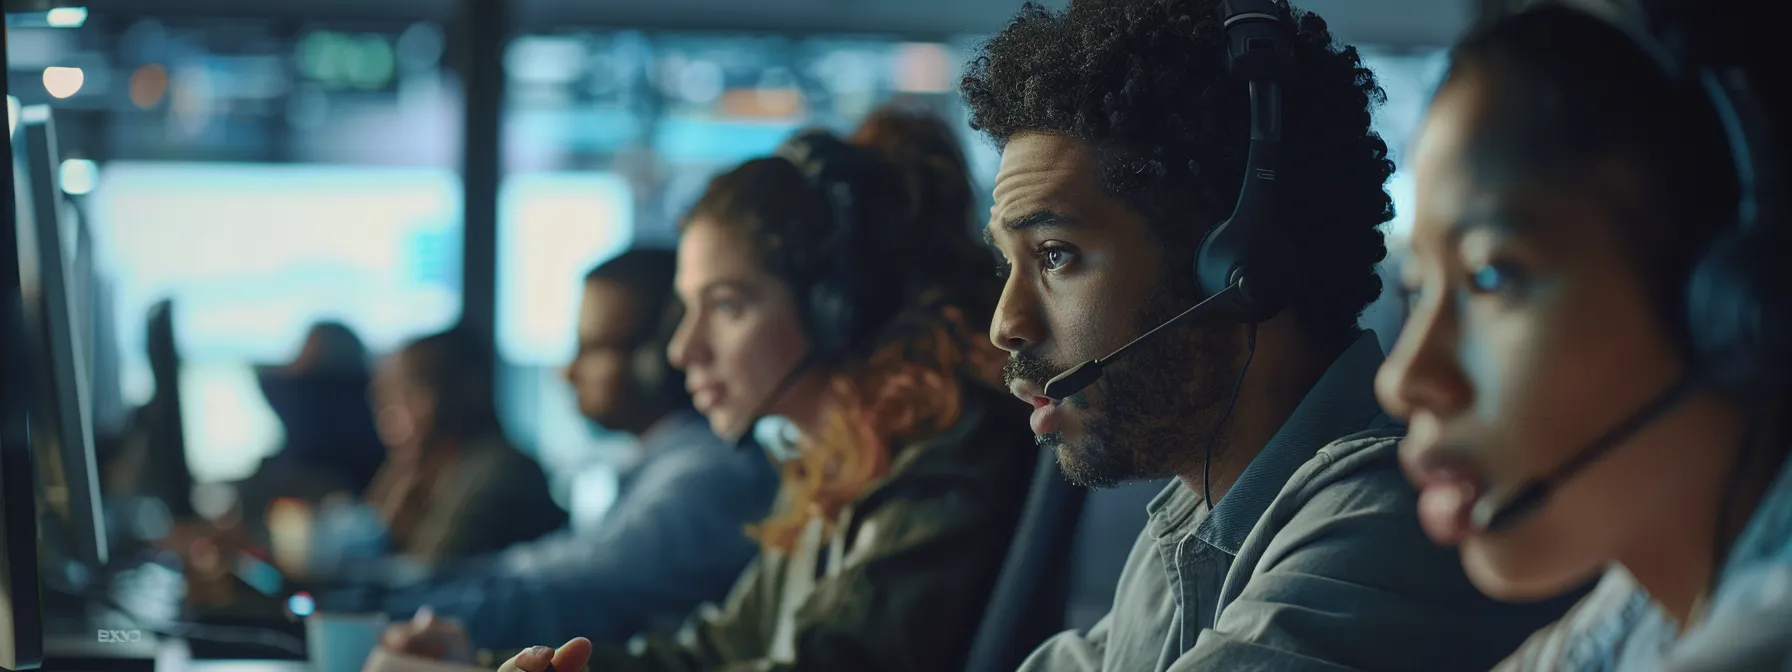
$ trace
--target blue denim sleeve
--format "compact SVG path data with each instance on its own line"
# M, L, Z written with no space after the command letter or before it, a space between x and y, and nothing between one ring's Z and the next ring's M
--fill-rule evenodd
M618 642L663 622L674 624L698 605L723 598L758 549L744 534L744 527L764 516L775 494L778 479L762 455L692 450L647 465L634 486L597 527L582 533L561 535L506 550L492 567L391 590L380 599L380 608L398 619L428 605L440 616L461 619L479 648L519 648L584 636L596 642Z

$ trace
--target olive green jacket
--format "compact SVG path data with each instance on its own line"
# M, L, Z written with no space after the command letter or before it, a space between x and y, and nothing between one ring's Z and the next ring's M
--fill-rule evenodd
M820 544L816 524L792 554L765 551L744 573L723 606L702 608L675 637L638 637L623 648L598 649L588 667L594 672L775 671L823 670L935 672L961 668L1016 527L1038 452L1025 417L1027 407L992 389L967 386L965 416L952 430L898 452L891 474L858 499L842 518L841 535L832 543Z

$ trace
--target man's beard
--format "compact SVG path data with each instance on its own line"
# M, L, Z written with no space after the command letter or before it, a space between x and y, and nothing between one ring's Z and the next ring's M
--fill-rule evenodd
M1204 458L1202 450L1231 392L1241 352L1232 331L1210 322L1179 324L1135 346L1127 355L1105 366L1098 383L1103 394L1101 407L1090 416L1091 403L1081 391L1062 402L1084 413L1081 441L1070 441L1059 431L1037 436L1038 445L1056 450L1061 468L1068 480L1087 487L1112 487L1126 480L1159 478L1198 471ZM1023 352L1013 354L1003 369L1005 381L1028 380L1042 387L1051 378L1077 362L1049 362ZM1166 287L1149 300L1133 326L1139 335L1188 308Z

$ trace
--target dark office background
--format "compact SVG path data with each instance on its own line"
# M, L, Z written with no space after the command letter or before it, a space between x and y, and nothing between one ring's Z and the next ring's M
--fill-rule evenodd
M581 421L555 371L570 356L580 273L631 244L672 244L674 218L710 175L733 162L764 152L801 124L846 128L873 106L899 96L932 107L959 123L965 118L955 90L960 69L978 41L1001 25L1020 3L1000 0L100 0L46 14L44 23L9 28L10 105L51 104L63 154L60 180L99 243L99 270L109 285L102 316L116 334L102 356L117 357L116 379L96 385L95 425L102 435L152 392L142 341L145 312L162 297L176 298L190 467L200 484L240 479L279 441L279 427L256 391L252 366L290 360L310 323L327 318L345 321L377 352L462 320L495 336L506 427L554 478L556 496L584 520L607 507L617 442ZM1395 151L1407 140L1441 65L1441 48L1485 7L1470 0L1314 0L1298 4L1326 15L1340 36L1362 47L1389 94L1378 123ZM992 177L999 157L967 131L963 140L981 181ZM1402 208L1409 203L1404 174L1389 185Z

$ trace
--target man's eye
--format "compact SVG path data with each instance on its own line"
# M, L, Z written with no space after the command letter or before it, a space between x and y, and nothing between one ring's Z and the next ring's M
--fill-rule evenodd
M1042 265L1047 270L1059 270L1071 263L1075 258L1074 252L1066 246L1054 244L1049 244L1041 248L1039 255Z

